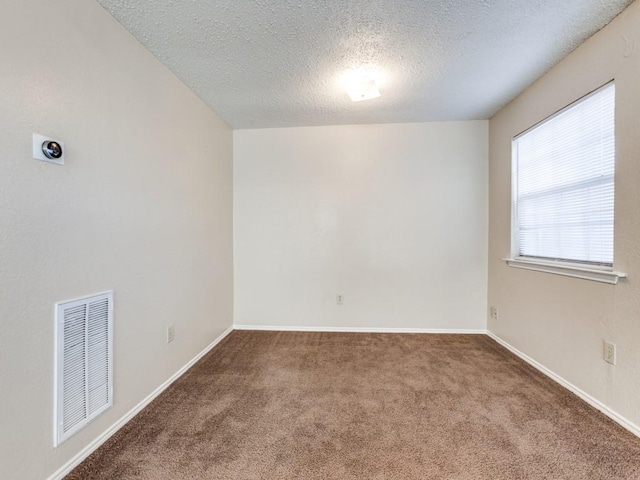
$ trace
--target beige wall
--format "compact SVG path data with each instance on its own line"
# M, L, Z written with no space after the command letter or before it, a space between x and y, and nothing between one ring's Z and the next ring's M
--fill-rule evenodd
M640 426L640 197L640 52L640 3L636 2L609 25L585 43L490 120L490 181L489 304L499 307L499 321L489 320L489 329L515 347L634 423ZM616 286L508 267L502 259L510 255L510 193L511 137L611 79L616 81L616 132L615 269L626 272L629 278ZM610 366L601 359L604 338L617 344L618 366Z
M291 128L234 131L234 175L235 325L242 325L439 329L484 329L486 325L487 173L487 121ZM337 293L344 294L344 305L335 305Z
M0 263L0 479L42 480L51 474L171 376L232 324L232 131L96 3L83 0L23 0L3 3L0 23ZM57 449L53 449L53 314L55 302L113 288L115 299L115 407ZM31 133L55 136L66 143L67 164L63 167L31 159ZM176 339L172 344L165 344L165 325L174 322Z

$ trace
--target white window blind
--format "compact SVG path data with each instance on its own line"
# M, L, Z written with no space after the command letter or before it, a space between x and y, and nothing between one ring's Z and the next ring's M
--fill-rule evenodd
M614 132L615 86L612 82L583 98L513 139L514 251L517 256L609 266L613 265L615 136Z

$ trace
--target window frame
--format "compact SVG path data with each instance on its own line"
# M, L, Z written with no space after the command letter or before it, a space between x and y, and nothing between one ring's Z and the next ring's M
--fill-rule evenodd
M619 279L626 277L625 273L614 271L613 264L600 264L593 262L581 262L573 260L558 259L519 255L520 250L518 230L517 203L518 167L517 140L528 133L550 121L605 89L616 83L612 80L572 102L513 137L511 141L511 207L510 246L511 250L509 258L504 259L509 266L524 269L562 275L613 284L617 284ZM615 171L614 173L614 188L615 186Z

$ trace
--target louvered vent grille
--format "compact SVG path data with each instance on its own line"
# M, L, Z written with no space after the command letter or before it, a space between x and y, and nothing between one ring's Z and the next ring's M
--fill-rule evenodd
M86 373L86 305L82 305L64 311L63 376L63 426L64 432L68 431L86 418L86 397L85 393Z
M112 292L58 304L56 321L57 333L56 364L56 427L55 444L59 444L82 428L110 406L112 401Z

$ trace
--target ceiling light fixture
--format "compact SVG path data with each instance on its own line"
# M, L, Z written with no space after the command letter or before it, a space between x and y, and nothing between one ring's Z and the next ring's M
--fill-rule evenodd
M369 77L363 77L356 79L352 79L347 87L347 92L352 101L357 102L376 98L381 96L376 81Z

